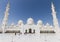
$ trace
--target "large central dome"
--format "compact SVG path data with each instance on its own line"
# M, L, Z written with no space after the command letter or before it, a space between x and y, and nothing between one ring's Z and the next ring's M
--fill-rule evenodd
M27 24L31 24L29 25L34 24L34 20L32 18L28 18L27 23Z

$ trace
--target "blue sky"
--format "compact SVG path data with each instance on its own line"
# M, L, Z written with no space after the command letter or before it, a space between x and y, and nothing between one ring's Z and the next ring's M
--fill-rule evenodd
M52 14L51 9L51 2L53 2L56 9L57 15L58 20L60 21L60 0L9 0L10 4L10 8L9 15L8 24L11 24L13 21L16 25L19 20L23 20L25 24L27 20L30 16L31 17L34 19L35 24L36 24L38 20L42 20L45 25L47 22L51 25L53 25L52 17L51 12ZM8 0L0 0L0 25L2 23L2 19L3 19L6 6L8 2ZM60 22L59 23L60 25Z

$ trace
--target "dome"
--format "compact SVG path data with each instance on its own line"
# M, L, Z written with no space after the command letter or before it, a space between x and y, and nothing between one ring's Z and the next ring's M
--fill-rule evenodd
M46 25L46 26L50 26L48 22Z
M21 21L20 19L18 22L19 25L22 25L23 23L22 19Z
M11 26L14 26L14 23L12 23Z
M50 27L49 23L47 23L46 26L49 27Z
M34 22L32 18L28 18L27 23L28 24L33 24Z
M52 24L50 27L53 28Z
M10 28L14 27L14 23L13 22L10 26Z
M37 24L42 25L42 20L38 20Z

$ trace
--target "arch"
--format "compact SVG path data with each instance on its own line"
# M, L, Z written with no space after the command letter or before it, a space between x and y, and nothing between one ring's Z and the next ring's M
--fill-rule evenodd
M30 27L29 32L30 33L32 33L32 29Z
M25 31L25 34L27 34L27 28Z
M35 33L35 29L34 28L33 33Z
M25 34L30 34L28 33L33 34L35 33L35 29L28 28L30 29L26 29L24 33Z

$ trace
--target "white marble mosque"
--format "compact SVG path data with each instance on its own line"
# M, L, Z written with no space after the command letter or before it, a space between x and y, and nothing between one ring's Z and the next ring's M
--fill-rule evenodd
M42 20L38 20L37 23L38 24L35 24L33 18L29 18L27 19L27 23L25 25L22 20L19 20L17 25L16 26L13 22L12 24L8 26L7 23L8 25L7 21L8 23L8 16L10 15L9 12L10 6L9 2L8 2L5 13L2 23L2 25L0 29L0 42L60 42L60 28L58 22L58 20L56 14L55 8L53 2L51 3L51 7L53 20L53 26L48 23L45 24L47 25L44 25Z
M51 33L56 34L54 33L59 33L60 29L59 28L58 20L56 14L55 8L53 2L51 3L51 7L53 20L53 26L48 23L45 24L47 25L44 25L42 20L38 20L37 23L38 24L35 24L33 18L29 18L27 19L27 23L25 25L22 20L19 20L17 25L13 25L15 24L13 23L9 26L7 25L8 19L9 14L10 16L9 12L10 6L9 2L8 2L5 13L2 23L2 27L0 29L0 33L11 33L9 34L14 33L15 33L16 36L16 33L23 34L33 34L37 33L35 34L47 33Z

